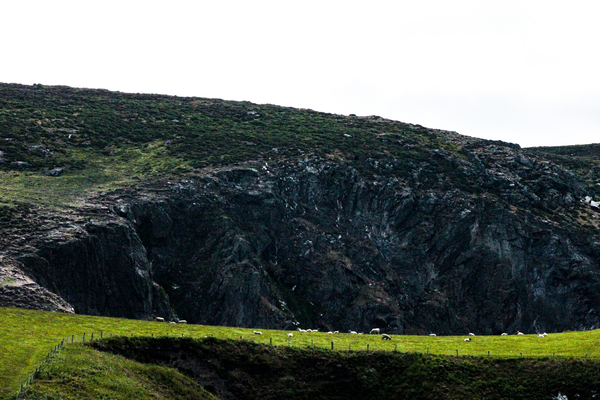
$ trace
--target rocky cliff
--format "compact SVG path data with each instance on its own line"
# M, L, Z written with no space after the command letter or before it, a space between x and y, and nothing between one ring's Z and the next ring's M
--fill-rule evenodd
M380 328L388 332L445 334L556 331L600 327L600 247L597 210L581 199L590 193L589 183L540 153L502 142L483 141L450 132L417 128L431 139L419 143L377 133L376 140L386 148L382 153L349 156L335 152L303 151L293 156L263 157L200 168L168 178L150 180L92 195L58 214L45 207L4 207L4 223L9 227L2 242L0 300L3 305L38 307L92 314L141 318L157 315L204 324L293 329L299 327L338 330Z

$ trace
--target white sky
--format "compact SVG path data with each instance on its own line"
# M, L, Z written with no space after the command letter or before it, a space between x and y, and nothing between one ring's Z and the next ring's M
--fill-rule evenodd
M306 108L340 114L375 115L434 128L453 130L466 135L518 143L524 146L600 143L600 1L457 0L363 1L314 0L294 1L235 0L183 1L2 0L0 6L0 82L75 86L133 92L221 98Z

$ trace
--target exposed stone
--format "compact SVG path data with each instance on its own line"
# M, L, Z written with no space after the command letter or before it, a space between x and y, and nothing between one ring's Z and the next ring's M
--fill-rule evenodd
M463 159L441 149L431 152L429 161L409 166L395 159L366 160L367 169L359 171L344 161L311 157L294 161L261 163L220 169L184 180L117 192L89 200L79 216L52 229L38 230L3 251L16 268L38 285L82 313L141 318L156 315L181 318L193 323L271 328L291 328L297 325L333 330L384 328L385 332L456 334L468 331L483 334L520 331L556 331L600 326L600 244L595 239L597 219L579 224L590 208L572 200L585 197L584 185L576 177L550 163L530 157L516 147L497 144L465 149ZM453 165L448 176L437 173L436 165Z

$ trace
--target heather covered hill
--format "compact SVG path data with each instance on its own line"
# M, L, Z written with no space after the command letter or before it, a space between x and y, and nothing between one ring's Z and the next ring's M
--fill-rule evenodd
M522 149L516 144L483 140L377 117L343 116L277 106L209 99L132 94L75 88L2 84L0 88L0 212L4 234L0 240L0 305L72 311L89 314L143 318L155 315L207 324L275 328L306 326L343 330L376 327L395 333L482 333L556 331L597 327L600 323L600 249L597 208L581 199L598 195L595 147Z

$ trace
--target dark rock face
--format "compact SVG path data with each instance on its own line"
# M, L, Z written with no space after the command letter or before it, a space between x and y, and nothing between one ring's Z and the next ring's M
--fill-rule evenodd
M24 285L8 285L5 290L15 291L17 287L31 287L28 297L34 296L29 302L21 305L30 308L38 308L98 315L135 318L141 318L159 313L170 317L170 310L166 294L150 278L149 266L144 249L139 238L127 223L117 220L112 221L98 221L80 225L73 221L69 227L59 227L49 232L41 233L29 241L28 246L9 249L7 258L12 264L11 271L19 271ZM15 297L7 295L13 303L7 301L4 305L13 305ZM39 293L38 285L42 287L45 292Z
M35 252L12 256L34 280L72 305L77 312L139 318L154 315L169 316L170 305L180 319L205 324L291 329L297 327L364 331L376 326L387 332L445 334L556 331L600 326L600 249L594 212L579 201L586 193L578 178L548 162L537 160L519 149L499 143L466 147L461 158L440 150L432 151L428 162L409 166L398 160L365 160L362 171L347 162L319 158L227 168L173 183L114 193L94 201L107 210L98 222L86 222L75 236L35 242Z

